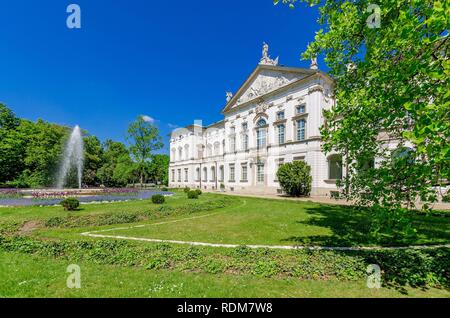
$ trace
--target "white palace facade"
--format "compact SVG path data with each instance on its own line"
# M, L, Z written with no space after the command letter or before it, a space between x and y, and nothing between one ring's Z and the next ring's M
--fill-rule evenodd
M284 163L300 160L305 161L311 168L313 195L327 195L336 190L336 180L342 178L342 159L337 155L323 153L321 145L320 128L324 123L323 111L332 108L335 102L333 98L333 79L328 75L318 70L317 61L313 60L309 69L278 66L278 59L272 60L268 54L268 46L264 43L262 59L256 68L235 94L227 93L226 104L222 111L225 119L208 126L203 126L201 121L196 121L193 125L173 131L171 135L170 150L169 186L199 188L205 190L219 190L224 187L228 191L252 193L281 193L276 174L278 167Z

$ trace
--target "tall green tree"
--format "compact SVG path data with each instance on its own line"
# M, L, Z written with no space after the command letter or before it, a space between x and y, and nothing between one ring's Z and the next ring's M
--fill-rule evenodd
M95 136L88 136L83 138L84 144L84 151L85 159L84 164L83 179L83 183L88 185L93 186L97 185L100 181L97 175L98 170L102 167L103 163L103 147L99 139Z
M149 179L153 181L157 184L161 183L165 185L169 184L168 183L168 174L169 168L170 158L168 155L162 154L155 154L157 155L153 155L151 160L148 166L148 171Z
M20 119L16 117L14 113L5 105L0 103L0 184L12 180L19 175L23 165L23 158L25 151L25 139L18 133L17 128L20 124Z
M139 168L140 183L144 184L146 162L150 161L153 152L162 148L163 146L162 139L156 126L151 122L144 119L143 116L139 116L135 121L131 123L128 129L128 134L127 138L130 145L130 151Z
M375 6L366 0L343 1L331 0L311 0L306 2L312 5L320 5L320 15L319 23L323 26L302 56L307 59L323 54L336 83L335 93L337 104L333 109L325 113L326 123L322 130L325 152L336 151L342 154L347 165L348 172L342 183L347 197L361 204L392 211L382 216L384 220L401 221L398 213L404 205L413 206L417 198L433 202L437 200L434 187L450 180L450 62L448 57L450 5L449 1L429 0L378 0ZM297 0L280 0L273 3L285 3L294 8ZM394 150L386 147L387 140L398 143ZM375 165L367 164L377 157Z
M124 143L108 140L103 145L104 150L103 155L103 165L97 172L97 176L102 184L109 187L122 186L132 182L134 177L133 173L134 171L134 164ZM127 166L133 169L126 169Z

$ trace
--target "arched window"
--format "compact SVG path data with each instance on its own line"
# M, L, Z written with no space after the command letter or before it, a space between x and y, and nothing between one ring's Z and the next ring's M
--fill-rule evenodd
M212 146L213 145L209 144L207 146L207 157L211 157L212 155Z
M178 149L178 160L183 160L182 151L183 151L181 147Z
M215 182L216 177L215 168L216 167L211 167L211 181L214 182Z
M198 145L197 146L197 159L202 159L204 155L204 146L200 144Z
M171 152L171 160L172 162L176 161L176 149L172 149Z
M207 169L205 166L203 169L203 181L206 182L207 182L207 178L208 174Z
M341 180L342 178L343 172L342 163L342 159L340 155L333 155L328 158L328 179L333 180Z
M262 118L258 120L256 125L258 128L263 127L267 125L266 120L263 118Z
M256 124L257 130L256 132L257 136L257 149L261 149L265 147L266 145L267 133L266 129L267 123L265 119L264 118L260 118L257 122Z
M196 168L196 181L200 181L201 180L200 169L201 168Z

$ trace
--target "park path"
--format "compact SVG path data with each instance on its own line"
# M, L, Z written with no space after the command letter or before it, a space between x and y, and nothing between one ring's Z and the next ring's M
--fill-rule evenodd
M223 213L223 211L209 214L174 220L161 222L124 227L119 227L108 229L81 233L82 236L97 238L103 238L121 240L140 241L144 242L176 244L181 245L198 246L224 248L235 248L245 246L252 249L263 249L286 250L318 250L341 251L362 251L385 250L400 250L413 249L420 250L440 248L450 248L450 244L436 245L386 247L382 246L361 246L341 247L290 245L266 245L228 244L188 241L172 240L126 236L99 234L113 231L147 227L186 221L196 219L204 218ZM246 200L244 199L242 204L232 209L232 210L239 209L246 205Z

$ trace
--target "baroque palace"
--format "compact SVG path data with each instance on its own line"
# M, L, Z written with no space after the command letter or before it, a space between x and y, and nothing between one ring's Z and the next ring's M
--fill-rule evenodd
M222 111L224 119L206 127L199 121L188 127L177 129L171 133L170 148L169 186L199 188L205 190L219 190L224 188L228 191L255 193L281 193L276 174L278 167L284 163L300 160L305 161L311 168L313 195L329 195L336 190L336 181L342 177L342 160L337 154L325 154L321 148L320 127L324 124L323 111L332 108L335 102L333 98L333 78L318 69L317 61L313 59L309 69L279 66L278 59L272 59L268 52L268 45L264 43L262 57L257 67L235 94L226 93L226 104Z

